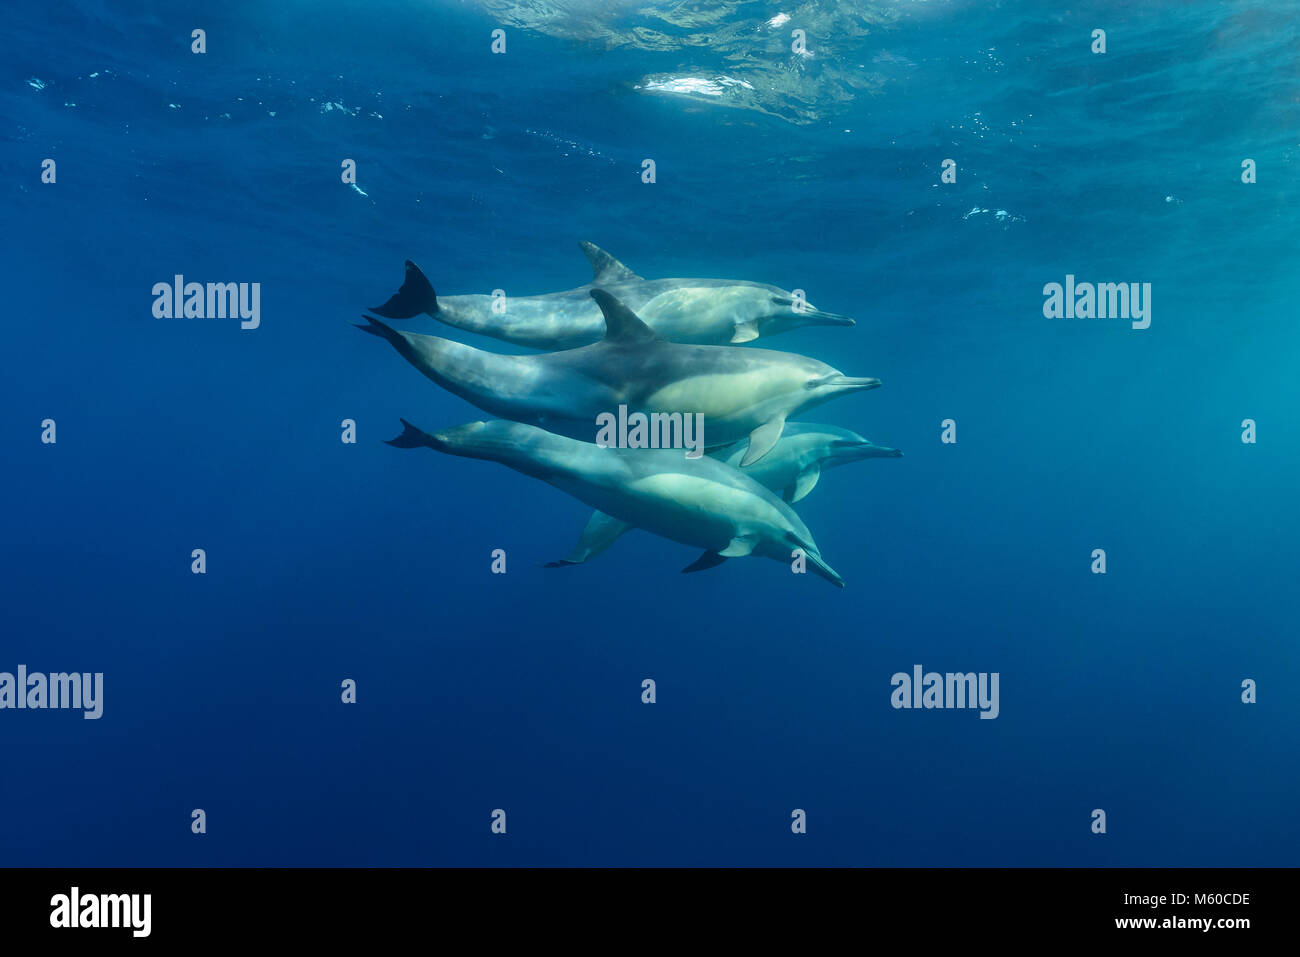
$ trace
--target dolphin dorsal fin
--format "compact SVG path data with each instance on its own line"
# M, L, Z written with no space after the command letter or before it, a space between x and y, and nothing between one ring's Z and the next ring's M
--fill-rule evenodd
M593 283L598 284L637 280L642 278L598 246L588 241L580 241L580 247L589 260L593 270Z
M616 298L602 289L591 289L590 294L602 311L606 325L606 334L603 340L609 342L628 343L649 342L658 338L654 331Z

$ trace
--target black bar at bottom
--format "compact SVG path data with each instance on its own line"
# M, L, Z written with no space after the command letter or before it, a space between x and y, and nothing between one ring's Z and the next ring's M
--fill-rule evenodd
M897 934L912 940L1047 941L1130 937L1139 942L1209 940L1224 944L1285 932L1297 872L1286 869L606 869L55 869L0 869L0 922L7 944L21 939L94 945L112 939L169 944L258 941L274 935L336 947L351 942L380 943L412 937L434 941L463 930L496 941L516 933L535 943L600 938L613 947L619 939L682 943L686 934L725 934L734 943L752 937L768 944L781 937L808 940L842 930L855 939L884 941Z

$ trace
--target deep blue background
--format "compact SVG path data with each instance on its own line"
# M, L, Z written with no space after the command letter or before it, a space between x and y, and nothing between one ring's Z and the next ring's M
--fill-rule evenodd
M5 261L1 670L105 672L105 716L95 723L70 712L0 711L0 864L334 864L1295 864L1300 849L1296 632L1300 455L1297 310L1300 179L1300 34L1295 13L1242 4L919 3L842 55L884 74L885 85L809 125L632 89L642 75L716 64L708 51L614 51L510 27L506 56L488 52L495 18L469 4L10 4L0 52ZM682 577L693 551L635 532L587 568L538 568L570 548L588 509L551 488L494 465L385 447L402 415L431 430L482 417L347 324L394 289L407 256L421 262L440 292L547 292L587 281L577 239L592 239L645 276L733 276L804 288L818 306L858 317L857 328L803 330L762 344L810 354L885 386L814 412L907 454L831 472L798 508L847 590L753 559ZM890 676L913 666L1001 673L1001 716L890 709ZM1043 319L1041 288L1066 276L1153 283L1153 325ZM153 320L151 286L178 272L195 281L260 281L263 324ZM365 198L338 181L342 158L356 159ZM489 575L489 550L508 549L509 574ZM42 418L58 420L58 445L39 444ZM345 676L360 683L356 707L338 701ZM809 812L807 836L789 833L793 807ZM208 30L208 54L188 52L193 27ZM1088 52L1093 27L1108 30L1108 54ZM1090 834L1092 808L1107 809L1109 834ZM1108 550L1109 574L1088 573L1095 547ZM359 444L339 442L341 419L359 422ZM208 575L189 574L194 547L207 549ZM957 185L938 184L945 157L959 162ZM1239 183L1242 158L1258 161L1259 183ZM938 442L945 417L958 420L958 445ZM505 838L488 833L496 807L510 815ZM1258 445L1240 443L1244 417L1259 421ZM1239 702L1244 677L1259 682L1259 704ZM658 704L640 704L642 678L658 681ZM58 161L57 185L39 183L43 158ZM188 829L194 807L208 811L208 835ZM736 13L759 21L780 8L756 3ZM658 183L640 183L644 157L657 160Z

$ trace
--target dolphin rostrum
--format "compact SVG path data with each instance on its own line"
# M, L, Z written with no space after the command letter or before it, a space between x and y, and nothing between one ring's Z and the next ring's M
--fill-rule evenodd
M451 454L494 461L551 484L612 518L680 543L703 549L701 557L682 571L691 572L714 567L729 558L754 554L790 564L799 549L811 571L842 588L844 579L824 561L810 532L791 507L744 473L713 458L688 459L675 450L605 448L555 434L530 425L500 420L477 422L429 434L403 420L404 432L387 443L400 448L428 447Z
M805 300L775 286L744 281L701 279L643 279L595 245L584 241L580 245L591 262L594 274L592 283L559 293L517 297L478 295L437 296L428 279L414 262L406 261L404 284L387 302L370 310L384 318L403 319L425 314L458 328L531 348L552 351L588 345L601 339L605 332L601 314L588 293L594 288L601 287L632 309L663 338L673 342L720 345L745 343L759 337L809 325L852 326L853 319L815 309Z
M815 487L824 469L868 458L902 457L902 451L877 445L849 430L830 425L787 422L781 437L770 453L745 470L745 474L792 504L801 500ZM548 563L547 567L581 564L601 553L631 527L603 512L593 512L573 550L566 558ZM742 441L709 454L734 467L739 466L747 444Z
M499 355L441 338L396 330L367 315L368 325L357 327L388 340L400 354L430 379L488 413L586 441L595 441L597 416L612 415L623 405L631 413L702 415L708 446L724 445L750 436L740 466L748 466L768 452L780 437L787 417L844 394L879 387L878 378L852 378L821 362L794 354L761 349L669 343L660 337L612 295L598 288L590 292L604 316L608 332L599 343L570 350L532 355Z

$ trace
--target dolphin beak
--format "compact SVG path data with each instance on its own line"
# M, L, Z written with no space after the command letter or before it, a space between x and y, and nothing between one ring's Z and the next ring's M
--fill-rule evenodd
M854 319L843 315L821 311L816 309L806 310L802 315L809 325L836 326L848 327L856 324Z
M878 378L870 377L853 377L840 375L837 379L833 378L825 384L845 393L859 391L871 390L880 387L882 383Z
M818 556L805 552L814 573L842 589L846 587L845 581L839 573Z
M897 449L879 446L866 439L858 440L845 439L834 442L833 447L847 460L851 461L865 458L880 457L902 457L904 453Z

